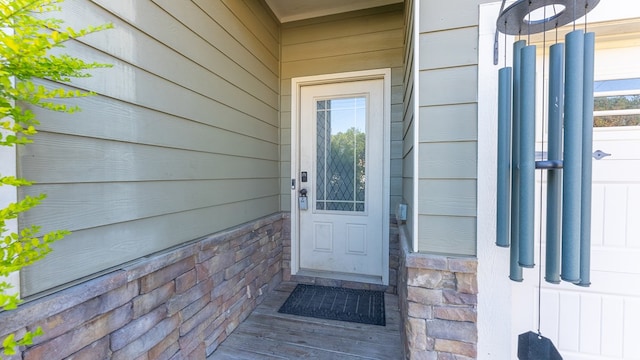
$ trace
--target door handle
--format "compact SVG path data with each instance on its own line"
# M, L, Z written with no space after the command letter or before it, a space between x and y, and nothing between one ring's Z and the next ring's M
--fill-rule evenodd
M610 156L612 155L610 153L606 153L600 150L597 150L593 152L592 157L596 160L600 160L605 157Z
M298 199L299 201L299 209L302 210L307 210L308 208L308 202L307 193L307 189L302 188L302 189L299 190L299 195L300 195Z

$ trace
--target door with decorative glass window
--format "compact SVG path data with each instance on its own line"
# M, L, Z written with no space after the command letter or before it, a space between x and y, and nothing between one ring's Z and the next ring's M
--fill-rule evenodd
M315 276L354 280L377 283L384 283L387 277L383 275L386 269L384 240L389 237L384 235L384 220L385 188L384 79L366 79L356 81L304 86L300 88L299 111L299 185L296 190L299 231L299 270L304 274Z

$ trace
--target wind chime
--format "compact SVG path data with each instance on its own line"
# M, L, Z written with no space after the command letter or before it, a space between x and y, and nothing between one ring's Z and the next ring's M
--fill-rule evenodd
M535 170L547 171L547 184L545 281L556 284L563 280L581 286L590 286L590 251L593 106L594 62L595 34L576 28L575 22L594 8L600 0L519 0L505 9L503 0L497 25L494 53L494 65L498 63L498 31L506 35L518 36L519 40L513 44L513 66L507 66L505 48L505 67L499 69L497 203L497 246L510 248L510 280L523 281L522 268L534 268ZM573 22L573 30L565 36L565 42L552 44L549 49L549 75L547 96L543 95L543 102L549 106L543 113L542 129L544 134L544 115L548 119L547 159L536 161L535 137L536 123L536 46L527 44L523 37L552 30ZM562 359L552 342L540 335L540 316L538 312L538 333L529 332L520 335L518 345L518 359ZM546 36L542 51L546 56Z

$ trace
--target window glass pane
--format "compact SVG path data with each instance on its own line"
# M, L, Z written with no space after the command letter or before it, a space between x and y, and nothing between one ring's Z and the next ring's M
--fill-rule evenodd
M604 127L627 126L640 126L640 114L633 114L631 115L620 115L598 116L594 116L594 127Z
M638 95L630 95L608 96L600 96L594 98L594 111L614 110L640 109L640 94Z
M640 126L640 78L632 78L630 79L623 79L596 81L594 84L594 127Z
M316 210L351 211L364 211L364 207L366 184L366 97L353 97L318 101L316 108L317 133L316 166Z
M621 91L632 90L636 90L640 89L640 78L632 78L628 79L604 80L594 82L594 93L604 92Z

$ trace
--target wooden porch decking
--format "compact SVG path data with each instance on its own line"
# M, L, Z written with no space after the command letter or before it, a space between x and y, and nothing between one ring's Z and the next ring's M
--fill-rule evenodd
M265 299L243 323L229 336L207 360L241 360L280 359L381 359L390 360L402 358L402 348L400 336L400 317L398 307L398 296L385 294L386 318L386 327L379 326L320 319L278 313L278 310L295 287L295 283L281 283L273 293L269 293Z

